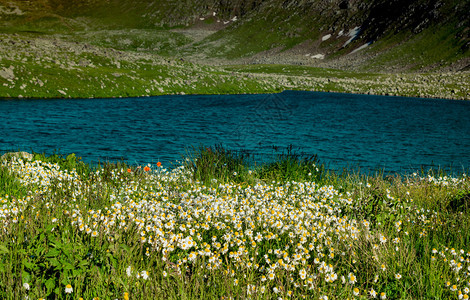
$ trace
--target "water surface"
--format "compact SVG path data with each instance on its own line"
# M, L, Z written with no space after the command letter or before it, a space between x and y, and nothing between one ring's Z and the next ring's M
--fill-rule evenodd
M0 100L0 152L19 150L52 153L56 150L63 154L75 153L88 162L125 160L133 164L154 163L160 161L168 166L178 160L193 146L223 144L226 148L247 150L266 158L273 157L273 146L284 149L291 144L299 151L316 155L331 168L359 167L365 172L383 167L388 171L406 172L429 166L451 167L458 172L470 165L470 102L446 100L289 91L279 94L253 95L173 96L164 96L144 98L49 100Z

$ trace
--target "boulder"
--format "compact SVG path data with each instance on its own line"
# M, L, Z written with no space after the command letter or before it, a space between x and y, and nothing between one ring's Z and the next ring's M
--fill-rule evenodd
M24 160L31 161L33 158L33 154L21 151L22 152L8 152L1 156L0 160L9 160L14 157L20 158Z

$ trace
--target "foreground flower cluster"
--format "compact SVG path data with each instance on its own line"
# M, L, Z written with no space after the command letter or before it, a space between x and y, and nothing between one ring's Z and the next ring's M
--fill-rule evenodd
M420 227L421 238L432 227L441 222L436 211L415 208L410 194L399 200L388 189L384 198L395 215L390 227L385 227L371 215L372 220L354 213L373 188L368 182L355 191L343 193L331 186L321 186L313 182L259 182L255 185L228 183L220 183L214 178L210 186L192 180L191 172L180 167L170 171L149 165L145 171L115 168L104 174L103 170L93 171L86 180L73 171L61 170L58 165L39 161L29 162L18 159L3 163L22 183L31 188L28 196L21 198L4 197L0 199L0 222L3 234L11 234L22 221L28 226L30 220L22 220L28 209L32 215L51 213L51 222L59 229L67 224L72 225L77 234L110 243L122 242L122 235L127 236L126 243L140 245L145 257L156 257L164 266L162 270L143 270L136 266L127 266L126 275L146 280L159 276L181 278L198 272L224 277L233 289L248 297L258 297L267 293L281 297L339 297L343 298L364 297L385 299L399 295L399 291L407 287L403 281L412 278L413 273L410 248L410 228ZM468 299L470 283L470 249L453 250L445 249L433 252L432 261L437 263L444 258L443 269L449 268L449 279L442 279L451 294L460 299ZM468 184L464 176L463 181L421 178L414 181L427 180L434 183ZM102 208L86 206L95 198L104 199ZM67 285L65 293L73 293L72 285ZM59 218L53 214L58 208L62 213Z

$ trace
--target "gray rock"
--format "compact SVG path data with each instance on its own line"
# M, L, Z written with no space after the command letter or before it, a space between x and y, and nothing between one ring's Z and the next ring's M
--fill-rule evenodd
M33 158L33 154L21 151L22 152L8 152L1 156L0 160L10 160L14 157L21 158L24 160L31 161Z
M0 77L2 77L7 80L14 80L15 78L14 71L14 67L12 66L8 67L10 68L3 67L5 68L0 69Z

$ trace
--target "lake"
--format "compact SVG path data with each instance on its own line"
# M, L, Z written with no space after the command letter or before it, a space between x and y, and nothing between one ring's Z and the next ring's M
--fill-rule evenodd
M332 169L339 169L345 167L360 168L362 172L374 171L379 168L392 172L411 172L420 168L439 167L451 168L455 173L470 168L470 102L436 99L425 99L311 92L288 91L278 94L246 95L211 95L163 96L143 98L99 99L0 100L0 152L19 150L52 153L56 151L62 154L75 153L87 162L124 160L132 164L140 164L162 162L164 166L170 167L193 147L222 144L226 149L245 150L258 156L260 160L268 160L291 144L295 151L318 155L319 159Z

